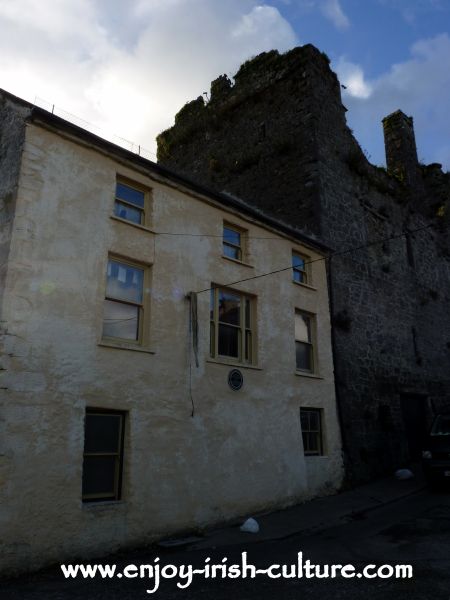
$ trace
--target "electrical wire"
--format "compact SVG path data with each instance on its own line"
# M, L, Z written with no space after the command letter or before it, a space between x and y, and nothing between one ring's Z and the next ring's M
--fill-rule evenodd
M309 261L305 261L304 265L307 265L333 258L333 257L358 251L370 247L407 236L430 228L437 225L442 226L441 224L432 223L415 229L407 230L398 234L370 242L343 250L333 252L327 255ZM287 271L292 269L292 263L289 266L246 278L231 282L223 285L223 287L228 287L253 280ZM210 287L196 292L198 294L208 292L214 289L214 287ZM127 321L133 319L106 319L109 321L114 321L118 322ZM190 234L182 234L174 233L173 235L192 235ZM271 238L257 238L260 239L273 239ZM207 237L223 237L222 236L214 236Z
M321 257L309 261L305 261L305 265L311 264L322 261L331 259L335 256L339 256L345 254L350 253L393 240L428 229L436 225L437 224L432 223L415 229L408 230L399 234L378 240L377 240L358 246L339 251L332 252L326 256ZM228 287L249 281L275 274L292 269L292 263L287 267L285 267L268 272L231 282L223 285L223 287ZM214 287L210 287L196 292L198 294L211 291Z
M154 235L169 236L196 237L221 238L223 238L223 234L198 234L178 232L161 232L153 231ZM245 239L252 240L265 240L282 241L286 241L285 238L280 237L246 236L245 235ZM311 239L311 243L315 240ZM295 234L295 232L292 233Z
M165 231L151 231L156 236L192 237L201 238L203 237L208 238L218 238L223 239L223 233L214 234L204 233L171 232ZM249 236L244 234L246 240L259 240L278 241L285 242L287 238L279 236L277 237L269 236ZM292 230L293 237L296 233L308 236L307 232L298 231ZM423 229L419 228L420 229L407 231L400 235L404 235ZM309 242L314 243L318 241L313 237L309 237ZM435 224L429 224L423 228L427 228L432 226ZM346 240L340 240L334 243L341 243Z

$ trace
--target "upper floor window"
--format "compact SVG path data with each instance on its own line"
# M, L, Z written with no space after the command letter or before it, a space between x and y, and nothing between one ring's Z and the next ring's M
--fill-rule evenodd
M119 500L121 496L121 486L123 455L124 429L125 414L121 412L87 408L85 420L84 454L82 482L82 498L84 502L107 500Z
M310 284L310 269L309 260L307 257L296 252L292 252L292 265L293 281L298 282L296 283Z
M313 373L314 371L314 325L313 316L296 310L295 315L295 336L296 358L296 369L302 371Z
M254 363L254 343L255 299L237 291L216 287L211 290L210 309L210 352L212 357L226 357L244 363Z
M144 284L146 267L114 258L109 258L107 269L107 279L103 318L103 338L110 338L141 343L143 335L144 309Z
M117 180L116 185L114 214L118 217L136 224L144 225L146 224L148 208L148 192L137 186L126 183L122 181Z
M243 261L245 253L245 230L239 228L231 224L224 223L223 228L223 253L225 257L239 261Z

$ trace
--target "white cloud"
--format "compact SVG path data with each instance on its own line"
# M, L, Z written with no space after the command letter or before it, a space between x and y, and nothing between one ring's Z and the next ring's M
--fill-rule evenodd
M231 32L231 37L234 39L248 38L256 42L256 36L263 38L265 47L269 47L271 43L279 44L279 40L286 39L290 45L295 44L295 36L291 27L288 22L280 18L280 14L278 10L271 6L264 5L262 6L256 6L248 13L243 15L237 25Z
M109 0L55 0L51 2L35 0L0 0L0 86L33 102L37 95L100 127L107 133L113 132L155 151L154 136L173 122L174 116L184 103L208 90L210 81L222 73L233 74L248 57L273 48L283 51L297 44L298 40L292 28L275 7L256 0L231 0L219 3L215 0ZM377 163L383 160L381 118L398 107L414 117L419 155L428 162L437 161L450 166L450 133L448 107L450 92L450 37L445 34L417 42L412 48L409 60L394 65L378 78L368 79L361 65L341 57L335 67L347 89L343 93L350 123L358 138ZM323 0L301 0L318 8ZM348 20L335 21L345 27Z
M363 69L358 65L348 61L343 57L341 57L336 66L336 71L341 82L347 89L347 93L353 97L366 99L372 94L372 87L365 79Z
M77 26L84 25L86 21L92 20L93 14L92 6L85 0L81 0L75 3L70 0L57 0L51 3L46 2L42 2L38 4L33 0L14 0L14 2L7 0L0 0L0 16L11 24L16 26L20 26L24 29L37 30L51 36L59 37L78 31L85 33L84 27L80 28Z
M0 86L33 102L36 95L100 127L108 134L114 132L154 151L154 137L163 129L171 125L175 114L186 102L208 90L210 81L225 72L233 74L242 62L251 56L274 48L284 51L298 43L295 33L276 8L253 0L231 0L221 3L211 0L131 0L125 4L119 0L56 0L50 3L37 0L0 0Z
M450 170L450 147L444 140L450 139L450 122L448 118L448 109L450 94L450 38L448 34L442 34L432 38L418 41L411 47L411 58L405 62L394 64L388 71L372 81L366 81L361 67L350 63L342 59L337 63L336 69L345 84L345 68L353 86L348 84L348 89L344 91L344 102L349 109L348 119L358 139L369 152L375 162L382 162L384 155L381 126L380 122L383 117L399 108L414 118L419 158L429 162L442 162L446 168ZM362 85L358 94L358 82Z
M348 29L350 25L350 21L341 6L339 0L322 0L321 5L321 10L325 17L329 19L334 25L338 29L343 30Z
M314 11L318 11L338 29L343 31L350 27L350 20L346 14L339 0L275 0L279 3L296 5L295 6L297 10L300 14L308 14Z
M183 4L186 0L137 0L131 8L133 12L136 16L142 17L147 15L151 15L155 10L171 10L175 6Z

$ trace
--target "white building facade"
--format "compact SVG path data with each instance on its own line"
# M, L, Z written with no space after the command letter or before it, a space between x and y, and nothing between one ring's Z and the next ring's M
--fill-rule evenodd
M3 573L32 568L74 557L89 557L274 508L282 507L338 490L343 476L340 435L335 398L325 256L327 250L297 231L273 221L238 200L209 192L153 164L44 112L6 95L4 100L24 129L16 184L3 185L2 260L2 435L0 453L0 560Z

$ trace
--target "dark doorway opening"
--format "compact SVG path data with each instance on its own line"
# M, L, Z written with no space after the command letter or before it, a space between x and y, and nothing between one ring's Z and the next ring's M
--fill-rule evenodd
M417 461L421 459L422 445L427 432L427 396L419 394L401 394L401 409L406 436L407 444L411 461Z

